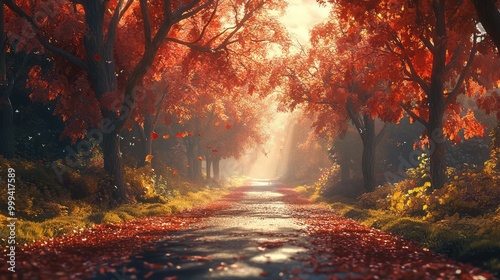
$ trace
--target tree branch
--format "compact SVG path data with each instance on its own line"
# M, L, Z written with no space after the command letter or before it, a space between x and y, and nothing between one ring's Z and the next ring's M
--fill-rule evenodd
M450 92L446 98L445 103L447 105L449 105L458 95L465 79L468 74L469 71L476 54L477 46L477 36L478 35L474 34L473 39L473 46L470 52L469 57L466 64L461 72L456 84L455 85L454 89Z
M496 46L498 51L500 52L500 12L496 6L495 2L498 2L494 0L473 0L474 5L476 9L479 20L486 31Z
M140 0L140 5L144 28L144 35L145 45L146 47L150 45L151 44L152 30L151 21L149 13L149 9L146 0Z
M429 125L428 121L427 121L421 117L416 114L407 107L405 105L401 105L402 109L406 111L408 115L422 124L427 128Z
M13 12L26 19L30 24L37 37L38 41L48 50L65 58L72 63L81 68L88 71L88 66L86 62L75 56L49 43L46 38L43 37L40 30L36 24L33 18L25 12L11 0L4 0L5 5L10 8Z
M352 107L352 102L350 98L348 98L346 105L346 109L348 113L349 116L357 129L359 134L363 141L365 141L366 136L365 133L363 133L365 130L365 128L362 122L358 116L359 115L355 113Z
M444 71L445 73L449 71L457 61L459 55L462 50L464 44L462 43L461 42L455 50L454 50L451 58L449 62L445 67Z

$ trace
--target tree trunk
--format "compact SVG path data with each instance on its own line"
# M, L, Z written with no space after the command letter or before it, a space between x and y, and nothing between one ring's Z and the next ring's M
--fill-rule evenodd
M6 51L6 37L4 25L4 8L3 1L0 7L0 81L0 155L10 159L14 156L15 148L14 128L13 119L13 109L10 100L10 94L12 89L9 85L7 78Z
M124 181L124 170L123 165L122 154L120 150L120 137L114 132L110 133L104 133L103 138L102 146L104 161L104 168L107 174L112 176L114 192L114 197L118 203L122 203L126 198L126 191Z
M498 2L495 0L474 0L473 2L480 22L496 46L498 51L500 52L500 12L496 6L495 2Z
M206 178L209 179L211 178L211 170L212 160L209 155L208 157L207 155L206 160Z
M341 180L342 183L348 182L351 178L350 161L350 157L348 153L344 151L339 151L340 168Z
M220 158L217 157L213 159L213 168L214 174L214 178L217 182L220 178L220 170L219 168Z
M138 167L146 166L150 166L151 164L152 163L146 161L146 157L149 155L152 155L152 144L151 133L152 131L151 126L151 122L149 117L146 117L144 123L143 127L137 123L136 124L137 129L138 129L141 142L140 143L140 155Z
M193 180L195 179L194 166L194 158L195 156L194 151L194 147L192 143L192 139L187 139L185 140L186 146L186 154L188 165L187 169L188 173L188 175L187 173L189 179Z
M0 146L0 154L6 158L10 159L14 156L15 148L14 128L13 119L13 109L10 100L6 91L8 91L7 86L0 85Z
M365 128L363 132L365 137L362 137L363 142L362 163L362 171L364 183L364 187L366 192L370 192L374 191L376 186L375 173L375 161L376 143L375 124L375 120L369 116L365 115L363 116Z
M429 102L429 120L427 126L427 131L430 144L430 165L431 189L439 189L443 187L446 181L446 153L445 140L443 132L443 119L445 111L445 101L443 87L443 79L446 62L446 42L442 42L436 45L436 49L433 56L430 88L428 96ZM436 42L447 37L445 15L445 8L444 1L435 3L436 28L435 35Z
M439 189L443 187L446 182L446 151L445 138L444 138L442 121L444 114L444 102L437 96L430 99L429 123L428 126L427 131L430 144L430 169L431 185L432 189Z
M203 178L202 173L202 161L203 163L202 157L202 153L200 150L199 139L196 135L192 137L196 137L196 143L197 148L196 149L197 153L196 155L194 173L195 171L195 181L199 181L198 182L202 181Z

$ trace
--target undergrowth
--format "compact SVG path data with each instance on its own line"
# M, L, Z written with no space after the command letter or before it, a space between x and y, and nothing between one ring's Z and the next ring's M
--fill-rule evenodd
M444 254L459 261L470 263L488 269L500 277L500 188L498 184L500 177L499 161L500 149L492 149L492 157L481 167L465 165L460 170L448 168L448 182L443 189L431 190L428 174L428 158L422 157L420 166L407 171L408 177L395 184L383 184L371 193L366 193L356 198L343 196L339 193L325 192L325 184L333 180L330 178L323 178L313 185L302 185L295 188L297 192L315 202L323 203L342 216L356 220L365 225L398 235L415 242L436 252Z
M109 179L100 168L88 168L84 170L72 170L63 174L61 182L49 164L37 163L18 159L8 160L0 157L0 174L3 176L8 168L14 168L16 172L16 216L17 220L16 242L21 244L34 242L46 238L53 238L58 236L83 230L96 224L107 223L118 223L148 216L168 215L199 206L216 200L229 192L229 188L239 183L228 180L222 183L210 182L200 183L190 182L167 167L162 168L161 172L149 166L138 168L125 167L125 178L127 189L128 202L118 206L111 204L112 190ZM6 224L7 207L1 207L0 212L1 229L0 236L8 236ZM0 197L7 197L7 188L0 188ZM7 182L2 176L2 181Z

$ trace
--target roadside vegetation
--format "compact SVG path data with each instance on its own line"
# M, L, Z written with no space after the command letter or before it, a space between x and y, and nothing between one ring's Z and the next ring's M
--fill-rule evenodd
M7 161L0 156L0 173L6 174L5 170L10 167L16 169L16 216L19 220L16 238L19 244L30 243L84 230L97 224L110 223L118 223L144 217L168 215L215 201L229 192L230 187L242 183L236 179L217 182L212 180L192 182L169 168L155 169L149 166L134 169L129 167L125 169L127 184L127 202L116 206L111 198L113 187L104 172L98 169L88 168L80 171L75 170L64 173L60 182L51 166L46 163L35 163L31 161L16 159ZM0 214L0 220L5 224L7 220L6 207L2 207ZM0 232L1 236L8 236L7 227L2 226ZM7 197L7 189L0 189L0 196Z
M339 168L336 164L330 169L326 170L317 183L297 186L295 190L312 201L326 204L338 214L357 221L367 226L372 227L404 237L436 252L444 254L458 261L468 263L488 269L500 276L500 189L498 185L500 177L500 148L491 149L491 157L481 166L465 165L461 168L448 168L448 182L442 189L430 190L428 158L424 156L420 157L420 165L407 170L405 179L394 184L388 183L380 185L372 192L357 195L354 185L345 188L339 180Z

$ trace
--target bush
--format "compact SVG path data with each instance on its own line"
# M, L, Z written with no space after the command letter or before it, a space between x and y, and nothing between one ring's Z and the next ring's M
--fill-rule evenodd
M394 190L394 186L390 184L386 184L378 187L375 191L361 195L359 198L357 205L364 208L373 209L378 209L385 210L389 208L388 199L392 194Z

